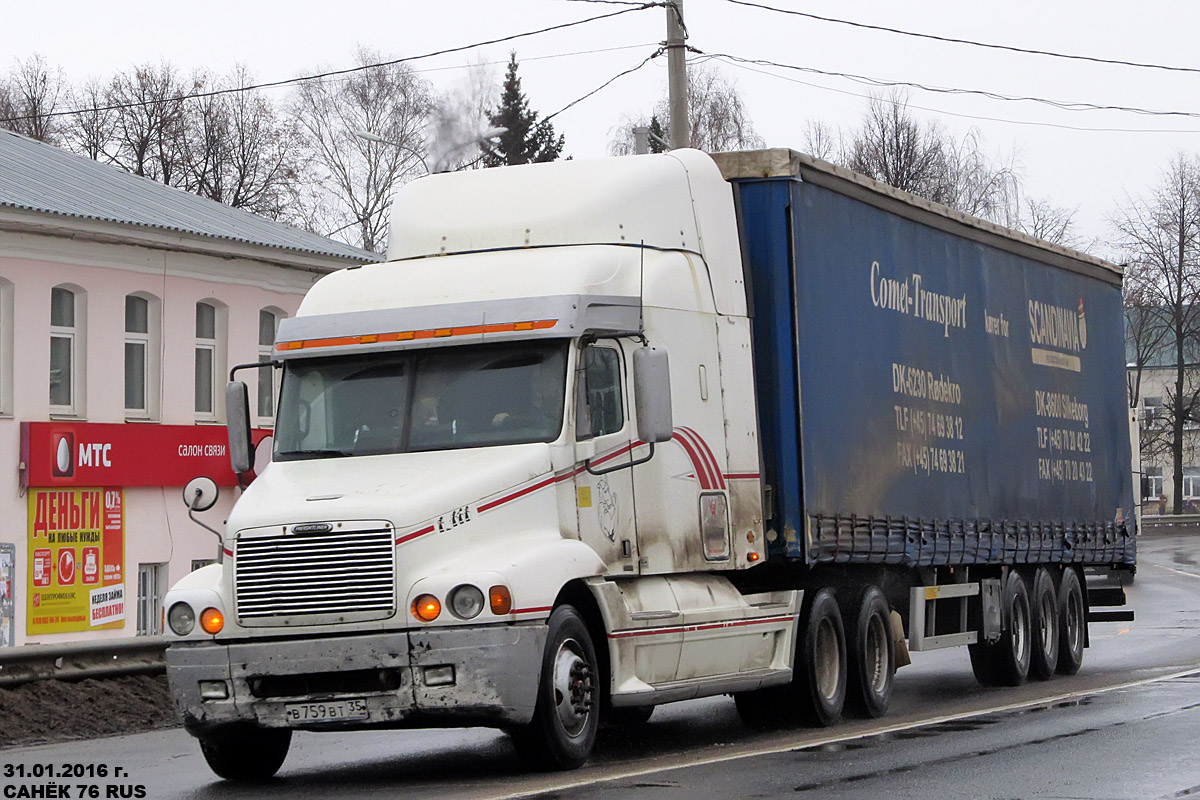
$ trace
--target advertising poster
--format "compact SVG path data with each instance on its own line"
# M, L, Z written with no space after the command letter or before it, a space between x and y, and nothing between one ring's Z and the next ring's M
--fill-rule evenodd
M0 647L6 647L15 645L15 607L14 580L16 545L7 543L0 543Z
M124 497L121 488L72 488L68 489L31 489L28 494L29 546L27 592L27 635L123 627L125 618L124 556Z

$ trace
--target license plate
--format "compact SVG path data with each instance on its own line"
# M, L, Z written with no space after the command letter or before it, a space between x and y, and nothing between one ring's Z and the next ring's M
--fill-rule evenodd
M351 699L343 701L310 703L294 703L285 705L285 713L288 721L294 723L309 723L332 722L359 719L367 719L369 715L366 703L363 699Z

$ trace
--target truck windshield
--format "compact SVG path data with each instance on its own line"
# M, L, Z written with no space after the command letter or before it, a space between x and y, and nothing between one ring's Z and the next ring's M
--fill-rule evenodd
M563 425L567 348L567 341L509 343L297 360L288 363L284 371L275 436L275 459L282 461L368 455L553 441L558 437Z

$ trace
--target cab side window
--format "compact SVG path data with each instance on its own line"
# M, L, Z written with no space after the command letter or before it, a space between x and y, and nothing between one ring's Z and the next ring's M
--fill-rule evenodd
M600 436L621 431L625 422L621 383L621 357L616 349L592 345L586 348L583 355L586 399L585 408L586 416L579 427L587 436Z

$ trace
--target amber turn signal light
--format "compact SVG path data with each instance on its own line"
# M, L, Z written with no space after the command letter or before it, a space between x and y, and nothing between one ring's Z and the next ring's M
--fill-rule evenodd
M512 599L508 587L501 585L496 585L489 588L489 602L492 613L496 615L508 615L512 610Z
M422 594L413 601L412 608L413 615L419 620L426 622L430 622L436 619L440 615L441 609L441 603L435 596L428 594Z
M210 607L204 610L201 616L201 626L204 631L212 635L219 633L223 629L224 621L223 615L218 609Z

